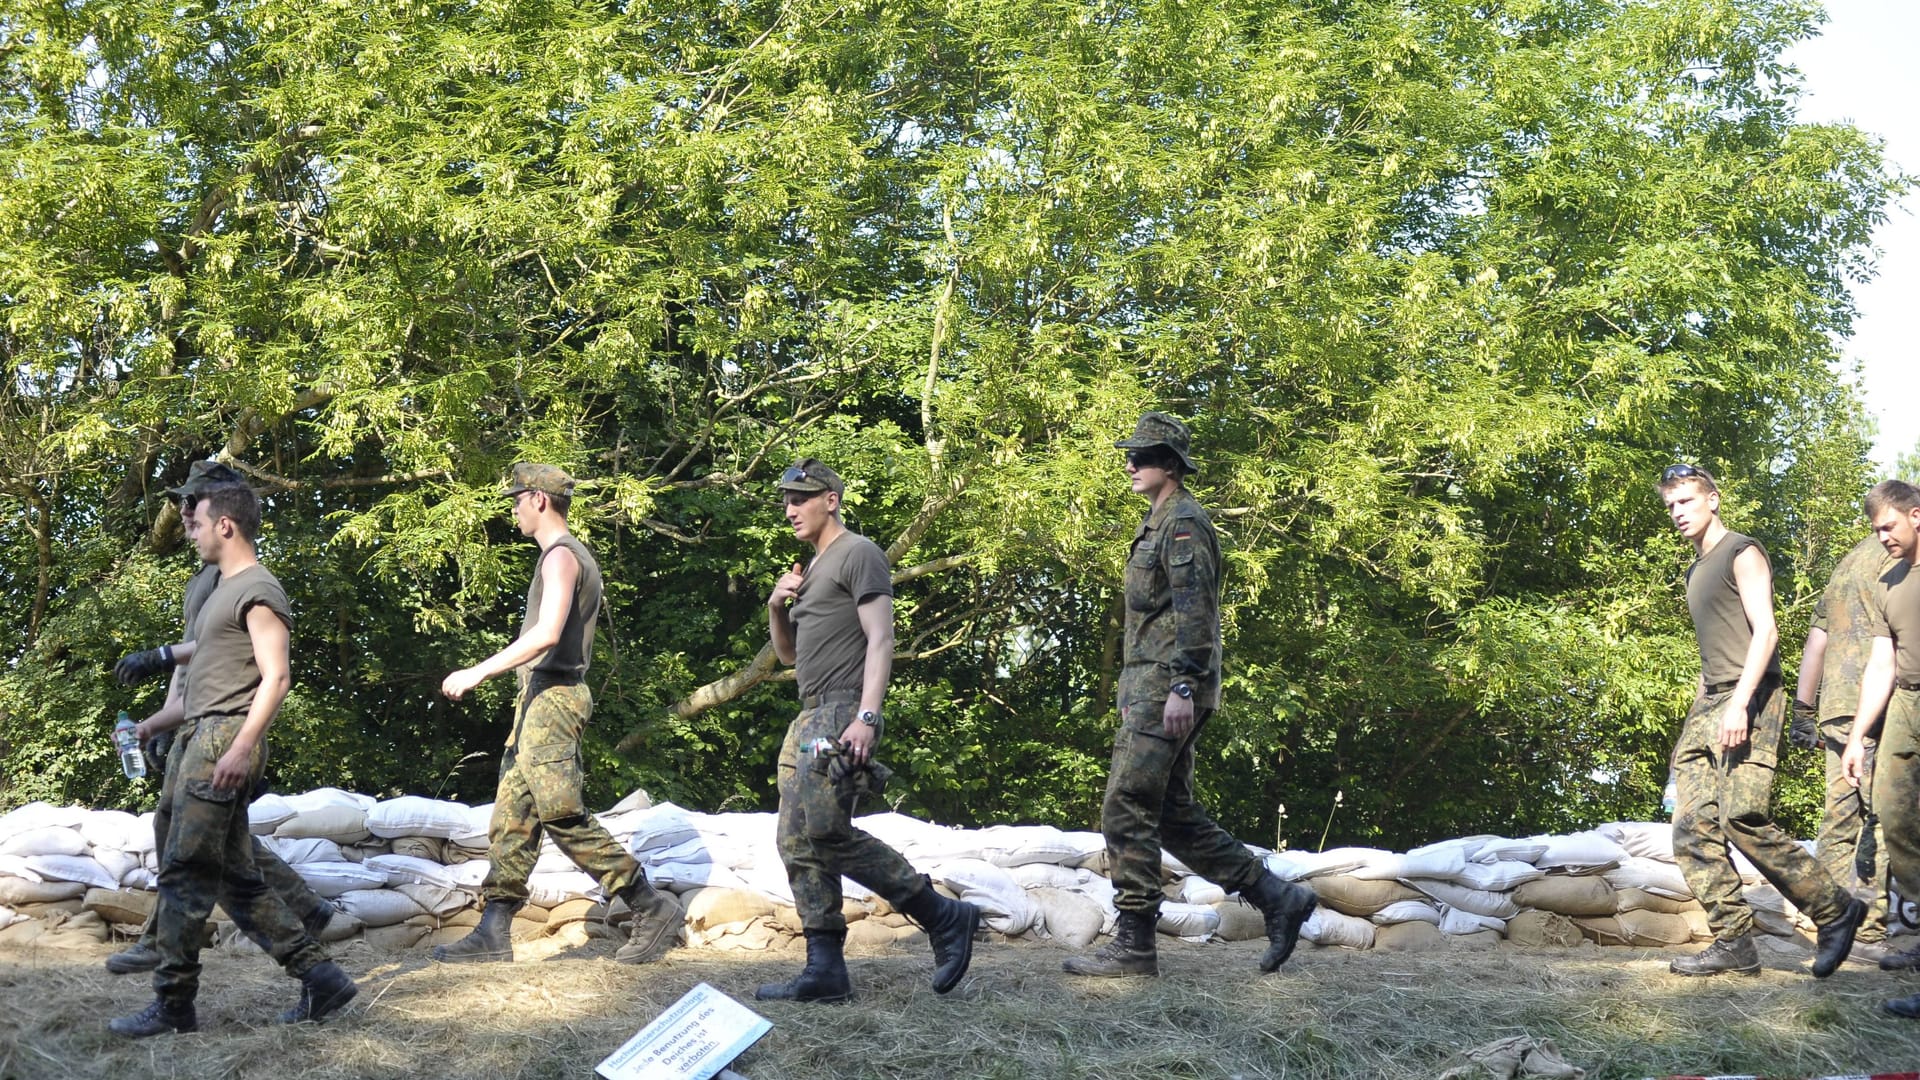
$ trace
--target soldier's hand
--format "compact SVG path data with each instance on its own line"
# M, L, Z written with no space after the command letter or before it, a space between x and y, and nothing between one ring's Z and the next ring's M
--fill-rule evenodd
M227 791L241 790L249 786L252 747L241 743L237 740L217 762L211 778L212 785L216 790Z
M1722 706L1718 743L1721 749L1730 750L1739 747L1747 742L1749 734L1749 724L1746 707L1736 708L1729 702Z
M171 648L167 646L135 652L122 657L114 666L114 676L121 686L131 686L153 677L173 670L175 662Z
M1192 729L1195 717L1195 709L1191 699L1169 692L1162 716L1162 728L1169 737L1176 740L1183 739Z
M804 572L800 562L795 562L790 570L782 575L777 581L773 591L769 598L769 607L782 610L797 597L797 593L804 581Z
M1812 705L1795 700L1792 705L1793 717L1789 732L1789 739L1792 744L1807 749L1819 749L1821 742L1818 726L1818 710Z
M483 681L483 677L473 668L457 670L444 678L441 688L443 695L452 700L459 700L468 692Z
M1841 772L1852 786L1858 788L1864 776L1865 748L1861 741L1850 738L1841 757Z
M876 739L874 728L856 718L842 733L839 740L849 765L856 768L867 763L871 758Z

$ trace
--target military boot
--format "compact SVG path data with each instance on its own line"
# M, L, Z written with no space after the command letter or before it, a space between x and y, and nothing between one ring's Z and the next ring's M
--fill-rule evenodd
M1910 950L1897 951L1890 948L1878 961L1878 965L1881 970L1890 971L1912 970L1920 967L1920 946Z
M901 906L900 911L919 925L927 934L934 953L936 967L932 980L932 987L936 993L945 994L957 985L970 965L975 935L980 923L980 910L974 905L942 896L929 882L911 899Z
M795 978L782 983L770 983L759 986L754 995L757 1000L789 1000L799 1002L842 1003L851 997L850 978L845 965L844 950L845 931L810 931L805 932L807 960L804 968Z
M655 961L674 945L685 919L684 911L673 898L655 889L642 872L633 882L618 894L632 912L628 941L617 950L614 956L616 962L637 964Z
M1716 939L1708 948L1690 956L1679 957L1670 962L1670 972L1686 976L1709 976L1724 973L1751 975L1759 973L1761 967L1757 947L1749 933L1733 939Z
M1261 972L1270 973L1278 969L1293 953L1302 928L1317 906L1317 897L1312 889L1282 880L1270 872L1264 872L1254 886L1242 891L1241 896L1262 912L1269 945L1259 964Z
M1069 974L1100 977L1153 976L1158 975L1155 936L1156 913L1120 911L1112 940L1096 952L1068 958L1061 966Z
M357 995L357 985L335 962L328 960L316 965L300 977L302 989L298 1005L279 1014L278 1021L287 1024L311 1021L318 1022L347 1004Z
M511 934L512 920L522 903L502 900L490 900L485 904L480 922L470 934L452 943L435 947L432 953L433 959L443 962L509 961L513 960Z
M143 942L137 942L127 948L108 957L104 964L109 973L122 974L150 971L158 967L162 959L155 949Z
M170 1032L192 1032L197 1030L197 1019L192 1001L157 998L141 1012L112 1019L107 1025L112 1033L131 1039L137 1039Z
M1868 908L1863 901L1849 896L1846 906L1840 915L1818 928L1812 971L1814 978L1825 978L1833 974L1845 960L1852 950L1858 927L1867 918Z

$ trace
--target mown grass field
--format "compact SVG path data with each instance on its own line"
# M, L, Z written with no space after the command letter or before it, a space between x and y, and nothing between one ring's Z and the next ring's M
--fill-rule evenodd
M1258 976L1255 943L1195 945L1162 938L1162 978L1103 982L1068 979L1057 968L1066 951L1045 944L981 942L968 980L946 998L927 990L925 951L898 947L852 957L856 1002L842 1007L759 1005L774 1029L735 1066L751 1080L860 1077L924 1080L1027 1077L1150 1080L1168 1077L1433 1077L1461 1060L1457 1052L1514 1034L1552 1041L1592 1078L1636 1078L1677 1073L1759 1073L1783 1077L1920 1068L1920 1025L1880 1014L1881 998L1920 989L1920 979L1851 965L1824 983L1807 976L1803 957L1779 950L1759 977L1684 981L1665 972L1669 953L1615 948L1367 953L1305 947L1280 975ZM754 954L679 949L655 966L611 964L612 942L598 941L508 966L441 967L419 952L382 954L356 942L336 954L361 985L361 997L335 1022L290 1028L271 1023L296 987L251 947L210 949L198 1033L126 1044L104 1031L106 1018L141 1007L150 994L145 976L111 976L100 966L110 946L0 951L0 1078L166 1077L316 1080L375 1078L579 1078L664 1008L702 980L746 1001L757 982L787 975L801 963L799 950Z

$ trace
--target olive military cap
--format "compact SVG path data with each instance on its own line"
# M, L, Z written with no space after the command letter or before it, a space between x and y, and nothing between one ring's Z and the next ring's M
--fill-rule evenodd
M801 458L783 473L778 486L779 490L806 493L816 493L828 491L844 495L845 483L838 474L815 458Z
M178 486L165 489L168 494L181 498L196 495L207 487L221 484L244 483L244 477L229 465L213 459L195 460L190 466L187 478Z
M571 497L575 481L567 472L557 466L526 462L520 462L513 465L510 482L504 494L514 496L527 491L536 491L552 496Z
M1182 421L1166 413L1151 411L1142 415L1131 438L1115 441L1115 447L1128 450L1164 447L1177 456L1188 473L1197 473L1197 468L1189 454L1190 443L1188 429Z

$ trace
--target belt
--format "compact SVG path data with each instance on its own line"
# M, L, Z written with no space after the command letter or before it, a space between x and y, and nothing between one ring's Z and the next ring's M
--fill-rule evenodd
M529 673L527 677L527 686L537 685L546 688L558 686L578 685L584 681L583 676L577 674L534 671Z
M1713 684L1708 684L1705 688L1705 693L1710 696L1727 693L1737 687L1739 679ZM1780 683L1780 676L1773 673L1765 674L1756 687L1757 691Z
M831 690L814 695L807 695L802 697L803 708L810 709L830 704L857 703L862 695L860 690Z
M1920 691L1920 680L1896 680L1896 685L1898 689L1905 691Z

